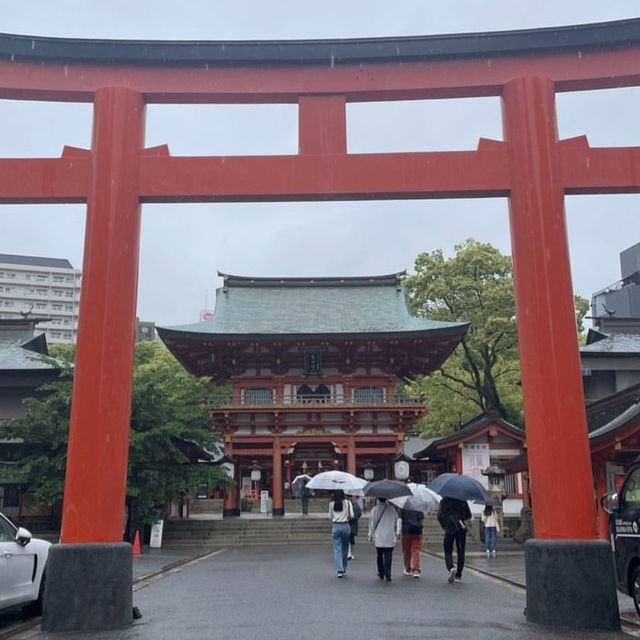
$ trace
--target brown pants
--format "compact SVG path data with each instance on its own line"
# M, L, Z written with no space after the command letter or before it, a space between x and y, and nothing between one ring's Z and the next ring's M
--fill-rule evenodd
M401 538L404 566L405 570L410 571L420 571L421 563L422 534L402 534Z

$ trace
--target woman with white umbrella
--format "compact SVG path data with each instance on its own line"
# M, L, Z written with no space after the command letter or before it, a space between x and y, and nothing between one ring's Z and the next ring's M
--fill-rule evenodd
M338 490L334 494L329 506L329 516L332 522L332 535L334 558L337 576L339 578L343 578L346 572L348 561L348 554L351 530L350 522L354 517L353 507L350 500L345 499L344 491Z

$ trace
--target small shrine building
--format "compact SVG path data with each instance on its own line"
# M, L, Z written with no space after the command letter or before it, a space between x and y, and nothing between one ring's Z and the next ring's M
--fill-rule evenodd
M214 318L200 323L157 329L161 339L189 372L231 385L230 397L210 403L209 415L212 426L224 444L225 454L234 461L235 490L226 493L224 515L239 515L239 495L255 497L259 491L268 491L273 501L273 515L284 515L284 491L296 475L337 468L370 479L392 476L392 460L403 453L404 440L427 408L422 399L408 398L398 390L402 381L437 370L455 348L469 327L466 323L439 322L411 315L402 281L403 272L383 276L302 278L255 278L221 274L223 285L217 292Z

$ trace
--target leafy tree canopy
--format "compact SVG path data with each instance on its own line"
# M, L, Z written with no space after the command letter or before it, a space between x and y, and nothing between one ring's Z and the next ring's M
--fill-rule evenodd
M410 392L426 396L430 412L418 426L424 435L445 435L460 428L464 423L482 413L492 411L516 425L523 425L519 360L511 259L489 244L470 239L455 247L455 254L447 259L440 250L420 254L415 261L415 275L406 276L405 282L413 312L435 320L469 322L470 328L458 347L438 371L417 380L409 386ZM584 329L582 322L588 308L588 302L579 296L575 296L577 330L580 334Z
M469 239L455 247L455 255L447 259L440 250L420 254L415 261L415 274L405 279L411 305L415 313L435 320L469 322L470 328L457 349L438 371L414 382L410 390L425 395L429 406L429 413L420 426L424 434L441 435L456 430L465 422L483 412L492 411L517 424L522 424L522 403L519 382L520 377L518 357L511 260L489 244Z
M208 379L191 377L162 345L152 342L137 343L135 353L127 495L135 505L137 520L151 522L160 516L168 500L174 500L185 490L193 491L198 483L208 482L209 486L225 486L229 481L220 467L186 464L186 459L172 441L171 436L192 440L210 451L215 451L215 443L201 399L211 393L213 387ZM51 356L64 364L65 372L61 380L41 387L37 397L25 399L25 416L0 424L0 438L17 439L23 443L17 463L12 472L14 477L27 481L37 504L52 505L62 498L71 400L71 379L74 350L66 346L53 345L51 349Z

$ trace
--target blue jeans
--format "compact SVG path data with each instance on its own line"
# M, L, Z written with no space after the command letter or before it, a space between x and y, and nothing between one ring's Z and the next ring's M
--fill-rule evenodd
M345 522L346 523L332 523L332 537L334 557L336 569L337 572L345 572L347 568L347 560L351 529L349 523Z
M486 551L495 552L496 548L496 535L497 531L496 527L485 527L485 541Z

